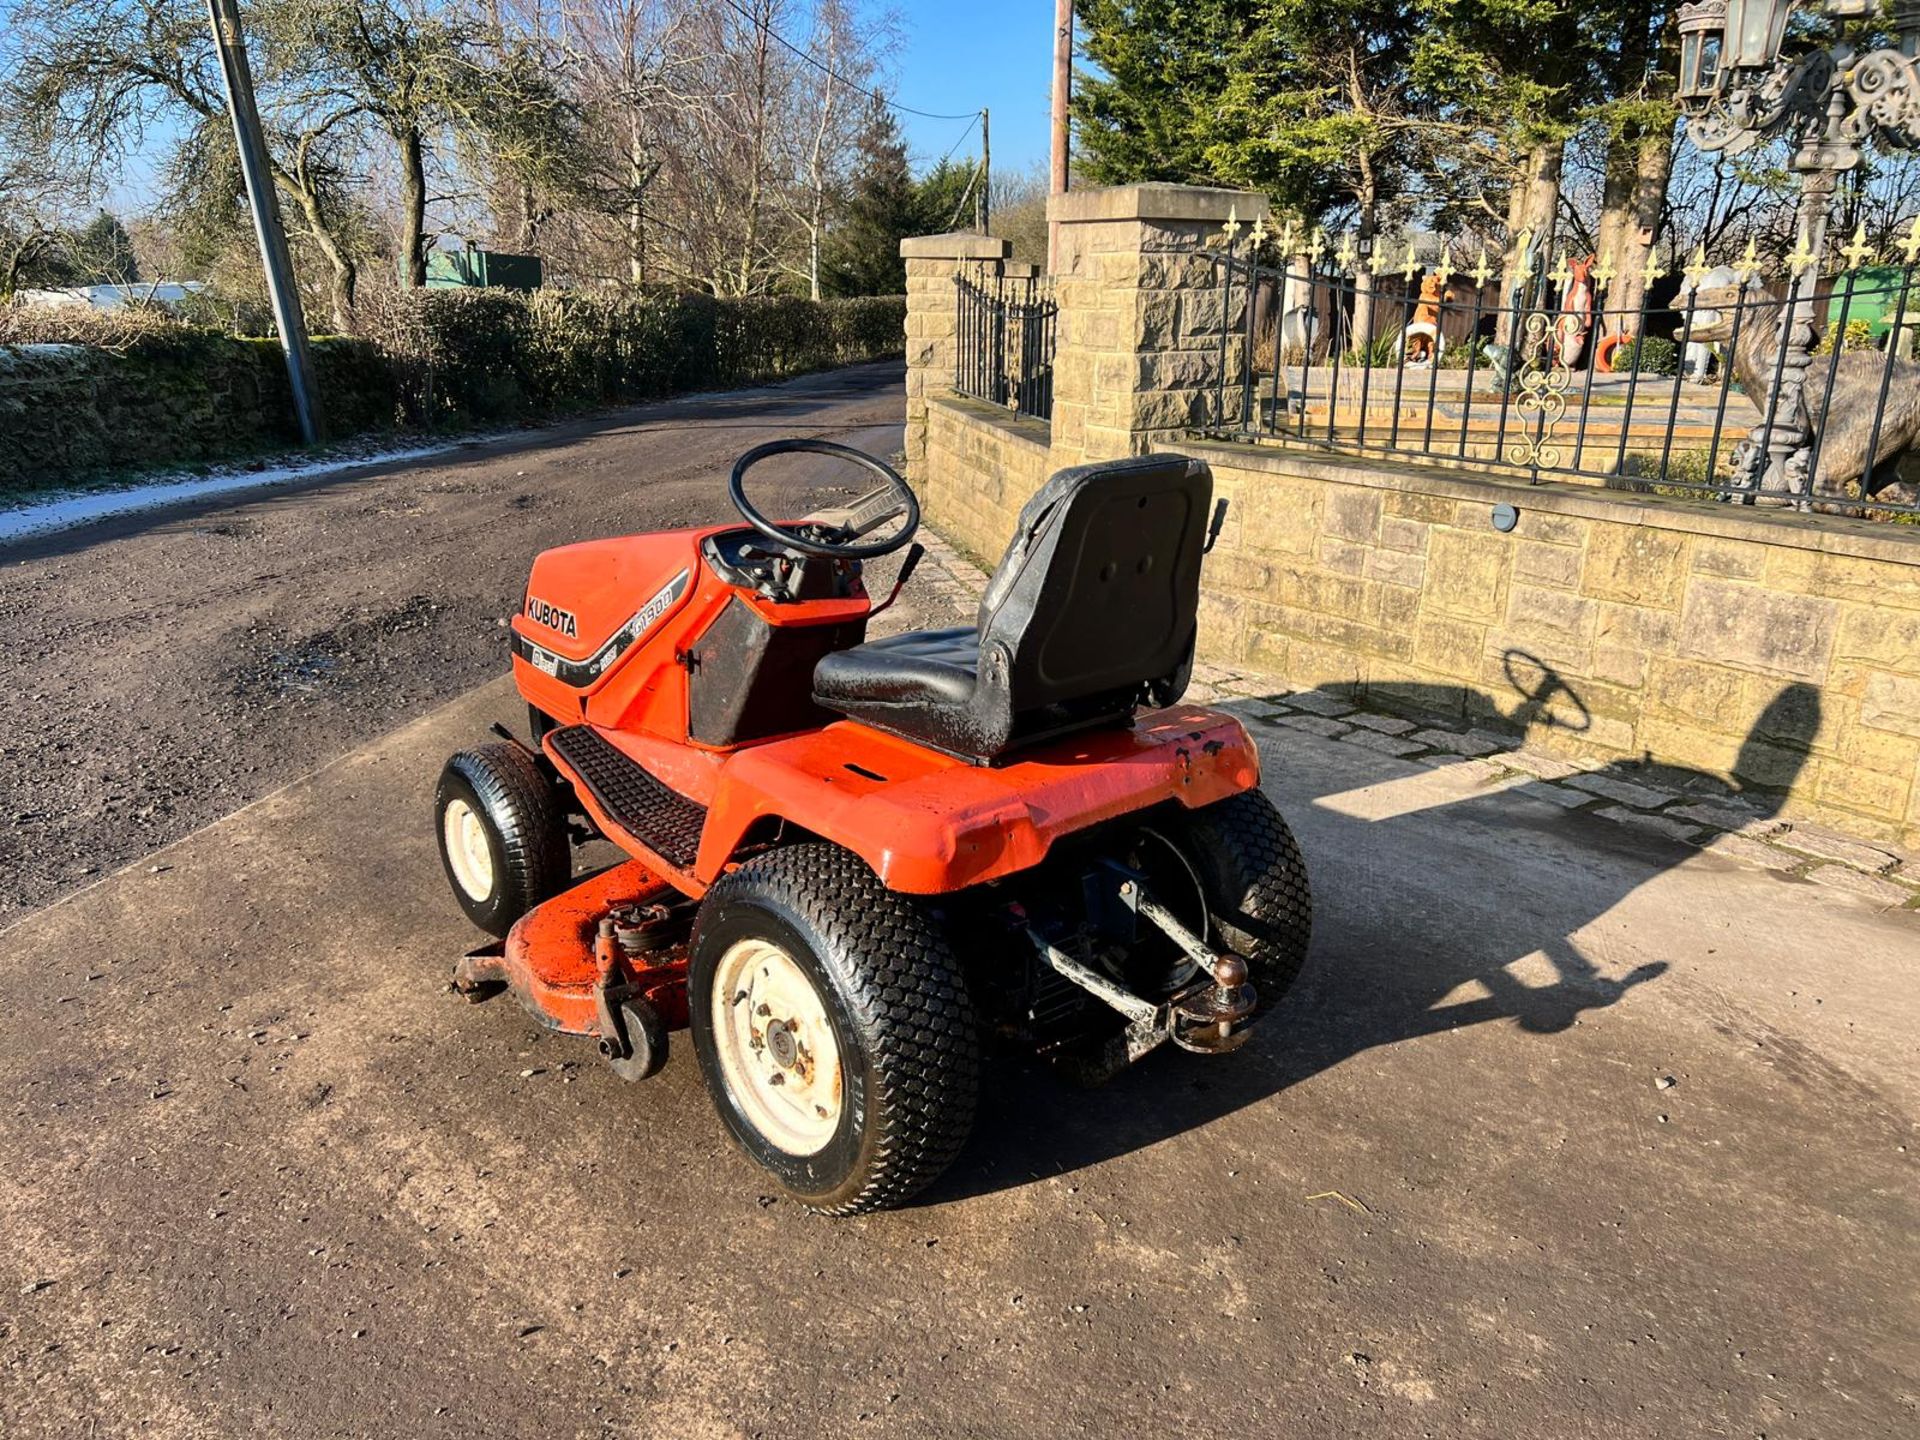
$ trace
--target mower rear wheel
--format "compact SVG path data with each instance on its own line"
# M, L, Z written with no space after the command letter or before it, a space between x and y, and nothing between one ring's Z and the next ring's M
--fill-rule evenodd
M900 1205L941 1174L957 1156L971 1129L978 1085L979 1043L974 1013L960 967L940 929L911 899L888 890L861 859L838 846L810 841L761 855L718 880L705 895L691 944L688 989L691 1029L705 1082L725 1123L743 1149L797 1199L819 1213L847 1215Z
M1246 958L1261 1012L1279 1000L1296 979L1306 960L1311 933L1312 905L1307 872L1298 844L1280 813L1264 793L1255 789L1177 816L1167 825L1167 832L1194 866L1205 900L1212 933L1221 944Z
M436 832L444 868L457 900L476 925L496 936L505 936L520 916L564 888L571 878L571 859L563 811L553 783L529 754L515 744L499 741L455 754L444 767L435 796Z

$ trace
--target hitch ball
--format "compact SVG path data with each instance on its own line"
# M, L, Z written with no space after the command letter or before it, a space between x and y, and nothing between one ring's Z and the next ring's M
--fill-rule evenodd
M1236 991L1246 983L1248 972L1246 962L1240 957L1230 952L1219 956L1213 967L1212 974L1216 985L1225 991Z

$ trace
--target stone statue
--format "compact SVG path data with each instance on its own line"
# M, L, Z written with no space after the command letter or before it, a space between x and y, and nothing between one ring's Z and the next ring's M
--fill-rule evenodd
M1890 351L1856 350L1814 357L1805 379L1797 422L1816 442L1802 448L1788 465L1787 492L1846 498L1860 482L1862 497L1909 504L1920 498L1920 487L1900 480L1900 459L1920 446L1920 366ZM1785 298L1751 281L1744 291L1736 284L1702 285L1691 295L1691 341L1731 346L1731 370L1746 398L1764 413L1777 370L1777 332L1786 309ZM1884 381L1887 401L1875 437L1875 415ZM1817 447L1817 469L1808 488L1805 473ZM1734 319L1744 297L1746 307L1735 337ZM1871 468L1867 463L1869 443L1874 444Z
M1404 361L1408 366L1423 366L1437 363L1444 354L1445 338L1439 329L1443 307L1456 303L1456 297L1438 272L1427 274L1422 278L1418 300L1413 319L1403 331L1401 344Z

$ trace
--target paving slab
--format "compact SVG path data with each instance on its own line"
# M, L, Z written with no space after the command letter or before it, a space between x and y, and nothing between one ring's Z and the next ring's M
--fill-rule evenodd
M1309 966L1244 1052L1218 1059L1159 1053L1107 1088L1081 1092L1013 1059L995 1064L974 1139L949 1178L913 1209L850 1221L821 1221L776 1198L722 1132L681 1036L662 1075L632 1087L504 1000L471 1007L445 991L451 959L475 938L445 892L427 818L441 758L518 709L505 684L491 684L0 932L0 1414L8 1440L90 1437L993 1435L1866 1436L1914 1434L1920 1382L1920 1186L1912 1149L1920 1085L1917 917L1539 804L1455 766L1435 770L1293 729L1261 727L1268 787L1298 832L1317 893Z
M1839 863L1873 875L1886 874L1899 866L1901 858L1896 852L1855 839L1812 827L1796 824L1779 838L1779 843L1807 855Z

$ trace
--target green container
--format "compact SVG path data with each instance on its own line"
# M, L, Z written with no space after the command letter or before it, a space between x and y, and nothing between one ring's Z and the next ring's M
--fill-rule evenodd
M1839 324L1843 308L1848 326L1858 322L1867 322L1872 336L1877 339L1889 331L1900 308L1903 288L1908 285L1908 272L1904 266L1867 266L1835 278L1827 317L1829 327ZM1920 284L1915 284L1907 293L1901 324L1909 332L1920 320Z
M528 291L540 288L543 280L542 260L538 257L472 249L457 251L434 249L427 254L426 282L427 288L501 288Z

